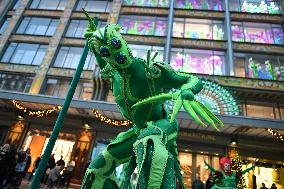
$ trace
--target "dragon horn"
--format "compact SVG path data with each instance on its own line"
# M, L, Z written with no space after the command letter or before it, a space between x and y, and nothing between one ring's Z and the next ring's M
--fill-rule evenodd
M93 30L91 31L95 31L98 24L98 17L94 17L94 19L92 19L84 8L82 8L83 12L87 18L89 22L90 28Z

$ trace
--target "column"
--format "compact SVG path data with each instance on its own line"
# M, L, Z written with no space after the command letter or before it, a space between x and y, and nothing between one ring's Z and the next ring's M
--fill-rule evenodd
M196 153L192 153L192 180L191 178L192 182L192 183L196 180L196 176L197 170L196 171L197 163L197 154Z
M227 44L227 56L226 73L227 75L234 76L234 70L233 53L232 35L231 28L231 22L229 6L229 0L225 0L225 24L226 28Z
M109 15L107 22L108 23L112 23L116 24L118 21L119 16L121 7L122 5L122 0L113 0L112 4L112 8Z
M170 0L169 7L169 11L168 22L167 27L168 25L167 31L165 48L164 53L165 51L164 56L164 62L170 63L170 57L171 47L172 31L173 25L174 9L174 0Z
M76 4L76 0L69 0L60 19L60 21L57 28L55 33L50 40L50 41L46 54L42 63L39 67L29 92L33 94L37 94L39 93L44 81L50 66L54 57L55 57L57 48L59 45L65 29L67 26L68 20L70 19L72 12L73 8Z

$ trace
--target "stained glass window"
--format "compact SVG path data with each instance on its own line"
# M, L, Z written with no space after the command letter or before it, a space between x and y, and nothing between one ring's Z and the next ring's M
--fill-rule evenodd
M209 10L222 11L223 9L223 0L176 0L175 3L175 8L188 9L196 9Z
M284 34L283 29L281 25L271 24L257 23L243 22L233 22L232 25L232 39L233 41L242 42L259 43L274 44L283 44L284 42Z
M221 21L211 20L201 19L197 19L185 18L187 19L181 18L176 18L174 19L173 28L173 36L176 37L190 38L197 39L219 40L224 40L223 22Z
M261 79L276 80L284 80L284 58L282 57L272 56L262 55L244 54L236 53L235 56L235 76L241 77L245 77Z
M183 72L192 73L206 74L211 75L224 75L225 73L225 69L224 52L218 51L207 50L185 49L175 49L175 48L171 50L171 66L174 70Z
M132 6L138 6L159 7L168 7L169 5L169 0L123 0L123 5Z
M137 16L121 16L119 19L119 23L123 28L122 33L132 34L139 35L147 35L164 36L166 32L166 18L159 17Z
M280 4L279 0L230 0L230 10L233 11L243 12L256 13L277 14L279 14L281 13L280 8Z

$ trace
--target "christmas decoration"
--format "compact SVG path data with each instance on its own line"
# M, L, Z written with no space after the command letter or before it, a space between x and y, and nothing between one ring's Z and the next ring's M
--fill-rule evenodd
M241 172L242 170L243 163L241 159L238 154L239 153L235 153L234 157L232 159L232 170L236 172ZM246 184L244 179L243 176L239 176L236 180L237 184L237 188L241 189L246 188Z
M118 188L114 173L115 167L125 163L127 164L124 171L125 178L122 181L121 188L128 189L131 176L136 166L138 171L137 178L138 178L137 187L146 189L155 188L172 189L176 188L176 176L183 189L184 187L178 157L176 138L178 134L178 125L175 117L182 106L191 117L201 125L207 127L207 124L217 130L221 127L223 127L223 123L204 105L194 98L202 89L204 84L195 76L188 74L175 72L170 66L162 62L156 62L157 52L152 57L150 51L148 51L146 60L134 57L126 42L122 37L119 31L121 27L116 24L109 24L102 28L97 28L97 18L91 19L88 14L84 11L89 21L89 25L85 33L90 49L96 57L98 66L100 67L102 77L111 81L114 98L120 111L125 118L133 123L133 127L127 131L119 134L97 158L91 163L86 172L82 185L82 189L91 189ZM175 100L172 114L170 115L165 107L165 100ZM163 93L165 89L172 89L175 88L176 92ZM104 119L101 115L97 114L98 117Z
M282 141L284 140L283 134L282 136L280 133L278 133L272 129L270 128L265 129L273 136L278 139Z
M15 108L21 111L29 116L34 117L41 117L46 116L50 114L60 110L61 108L61 106L55 106L51 108L47 109L34 111L30 110L19 103L15 100L12 101Z
M97 118L101 121L107 124L115 126L129 126L133 123L131 121L127 120L123 121L119 120L113 120L109 118L104 115L103 115L97 111L98 110L93 109L93 113L95 114L96 118Z

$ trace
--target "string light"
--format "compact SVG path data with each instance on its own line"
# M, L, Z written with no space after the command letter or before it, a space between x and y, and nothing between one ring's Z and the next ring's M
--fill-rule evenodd
M278 133L272 129L270 128L265 129L273 136L278 139L282 141L284 141L284 137L279 133Z
M129 126L129 125L133 123L128 120L111 120L113 119L106 117L108 116L103 115L97 111L98 110L93 109L93 112L96 117L97 118L102 122L106 123L110 125L117 126Z
M232 159L232 170L234 170L236 172L240 172L242 171L242 167L243 163L241 159L238 154L237 152ZM238 178L237 181L237 188L243 189L241 188L246 188L246 184L244 179L242 176Z
M61 109L61 106L55 106L51 108L47 109L34 111L30 110L22 105L18 102L15 100L12 101L15 108L23 112L29 116L34 117L41 117L46 116L52 113Z

